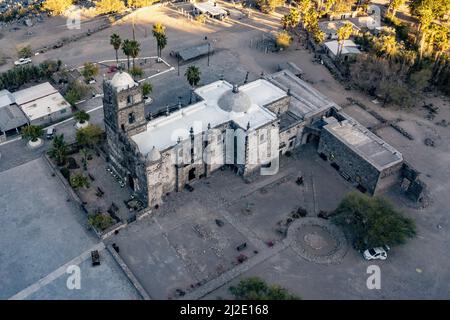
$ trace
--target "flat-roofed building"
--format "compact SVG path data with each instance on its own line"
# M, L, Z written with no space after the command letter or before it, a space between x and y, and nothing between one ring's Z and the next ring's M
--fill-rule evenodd
M15 101L14 96L7 90L1 90L0 93L0 141L5 140L7 135L15 134L19 133L21 128L28 124L28 120L25 115L17 105Z
M319 142L318 151L322 158L326 159L331 162L332 166L341 173L344 178L353 183L362 191L366 191L373 195L381 193L391 186L399 181L403 162L402 154L355 120L341 112L339 113L340 119L332 117L325 118Z
M57 90L50 83L46 82L41 84L12 93L17 104L28 119L32 125L46 125L59 120L69 117L72 113L71 106Z
M348 39L349 40L344 40L342 46L341 46L337 40L334 40L326 42L323 45L327 54L331 59L335 60L339 58L345 61L354 60L361 52L356 44L352 40Z

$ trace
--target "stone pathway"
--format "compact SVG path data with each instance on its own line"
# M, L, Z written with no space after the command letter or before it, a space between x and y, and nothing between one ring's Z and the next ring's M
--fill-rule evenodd
M270 248L265 247L257 255L234 268L224 273L218 277L208 282L198 289L185 295L181 300L193 300L200 299L210 293L223 286L250 269L263 262L284 250L290 247L303 258L311 262L325 264L333 264L340 263L347 252L348 248L347 242L345 236L342 231L328 221L318 218L311 218L305 217L295 221L289 226L287 238ZM313 226L318 227L328 233L335 241L336 245L333 245L330 251L324 254L313 254L305 249L301 242L297 240L298 228L307 226ZM305 242L306 243L314 243L319 246L312 246L311 249L321 249L323 242L319 241Z

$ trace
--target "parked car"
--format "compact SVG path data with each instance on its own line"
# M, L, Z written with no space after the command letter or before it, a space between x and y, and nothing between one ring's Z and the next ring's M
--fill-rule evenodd
M46 132L46 137L49 141L50 140L53 138L56 131L55 128L51 127L53 128L48 128Z
M13 65L18 66L28 64L32 62L33 61L29 58L21 58L13 63L15 64Z
M363 255L366 260L386 260L387 258L387 253L390 249L390 247L386 245L385 246L368 249L363 252Z

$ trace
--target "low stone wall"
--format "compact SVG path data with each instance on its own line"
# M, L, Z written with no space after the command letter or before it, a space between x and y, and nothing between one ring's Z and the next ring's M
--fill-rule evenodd
M107 250L108 250L124 273L133 286L144 300L151 300L150 296L145 290L123 260L120 256L114 249L111 245L106 246Z

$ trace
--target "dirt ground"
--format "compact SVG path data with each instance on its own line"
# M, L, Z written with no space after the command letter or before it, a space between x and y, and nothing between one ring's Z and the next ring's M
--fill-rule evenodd
M386 273L385 289L377 292L367 290L365 286L367 264L357 252L349 251L345 261L337 267L318 266L294 257L292 252L286 251L257 266L244 275L260 275L275 283L279 283L307 298L448 298L450 274L448 246L450 230L450 203L447 198L450 187L450 126L441 120L450 121L450 103L448 98L432 95L425 97L425 102L438 106L439 110L433 119L429 119L429 112L420 106L424 101L416 102L419 106L411 110L381 106L372 102L373 98L354 90L345 90L344 86L333 78L325 67L313 62L313 55L298 43L294 43L290 49L279 53L267 53L250 47L250 42L264 34L278 30L282 9L273 16L268 16L255 12L250 19L242 18L240 11L225 4L232 12L231 20L204 25L189 23L173 9L153 7L140 10L136 13L136 37L141 43L141 55L156 56L156 43L151 34L151 25L156 22L162 22L167 26L168 44L162 55L173 66L177 62L169 56L170 50L202 43L206 35L213 43L219 54L212 56L212 66L208 69L205 58L194 62L201 67L204 77L202 81L217 80L223 71L226 79L243 81L246 72L250 72L250 79L258 78L260 74L274 72L280 62L293 61L305 72L305 80L344 108L347 113L366 125L377 125L379 121L358 106L348 104L348 96L358 100L368 108L374 110L387 120L395 121L412 136L413 140L408 139L389 126L376 130L378 135L401 152L405 160L421 172L430 192L431 204L423 209L415 209L395 191L387 195L408 215L414 218L418 225L418 237L404 246L392 250L389 260L379 264ZM69 66L76 67L87 61L99 61L114 58L114 52L109 43L110 33L117 32L124 38L132 38L131 16L109 28L77 42L35 57L36 62L51 58L60 58ZM155 94L155 105L165 104L167 99L176 97L168 87L178 92L189 93L189 87L184 80L176 77L176 70L154 81L154 91L162 93ZM63 24L59 18L51 18L49 23L39 24L33 29L34 35L32 47L55 37L56 26ZM152 237L144 232L138 234L145 241L135 241L144 246L124 259L127 263L139 265L152 257L142 255L137 251L148 252L153 250ZM1 30L4 36L0 41L3 47L11 51L25 39L15 36L26 30L11 32ZM155 258L155 262L167 277L173 277L161 268L167 260L176 261L175 256ZM326 210L332 210L339 196L322 198ZM240 225L260 224L260 219L239 216ZM257 229L256 236L266 240L271 231L263 226ZM229 189L221 188L220 196L240 192L236 184ZM280 218L265 215L266 225L276 223ZM147 271L141 266L144 280L151 286L151 278L146 277ZM180 283L187 284L198 277L191 275ZM256 193L249 202L259 201L264 197ZM424 142L426 138L433 140L435 146L427 146ZM166 243L161 243L162 253L169 250ZM57 33L56 37L61 37L70 31L65 30ZM161 294L159 283L152 290ZM215 298L223 293L219 291L209 297ZM179 238L166 241L179 243ZM188 231L174 228L177 233ZM170 278L173 283L178 283L176 278ZM292 209L283 207L283 213ZM167 297L173 291L162 293ZM155 246L166 240L159 239ZM325 183L322 192L328 191ZM161 229L156 223L152 228ZM175 223L169 217L167 223ZM315 208L313 203L309 203L310 208ZM218 201L212 197L209 201ZM180 269L180 275L186 273Z

